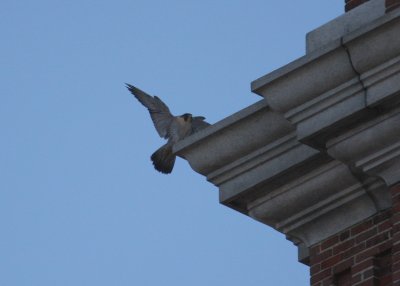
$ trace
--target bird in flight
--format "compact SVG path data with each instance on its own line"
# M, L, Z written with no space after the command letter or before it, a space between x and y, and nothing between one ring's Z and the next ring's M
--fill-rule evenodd
M210 125L210 124L205 121L205 117L199 116L194 117L189 112L179 116L172 115L168 107L161 99L156 96L152 96L132 85L126 84L127 89L132 93L139 102L147 108L149 112L154 125L160 137L167 139L167 143L162 146L151 155L151 159L156 170L162 173L167 174L171 173L175 162L176 156L173 152L173 145L184 138Z

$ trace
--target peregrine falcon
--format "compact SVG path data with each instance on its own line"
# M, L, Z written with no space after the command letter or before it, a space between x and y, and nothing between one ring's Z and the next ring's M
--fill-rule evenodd
M179 116L173 116L170 112L168 107L161 99L156 96L151 96L136 87L129 84L126 84L127 89L134 95L139 102L147 108L149 112L154 125L160 137L168 139L167 143L162 146L151 155L151 159L156 170L162 173L167 174L171 173L175 162L176 157L173 153L173 145L180 140L210 125L210 124L205 121L205 117L199 116L194 117L189 112Z

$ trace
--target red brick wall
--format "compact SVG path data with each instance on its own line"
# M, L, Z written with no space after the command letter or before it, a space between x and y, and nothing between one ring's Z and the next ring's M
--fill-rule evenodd
M392 225L392 263L393 281L393 285L400 285L400 186L392 188L392 196L393 204L392 211L393 213L391 221Z
M400 285L400 185L391 189L393 204L392 208L381 212L370 218L325 240L318 244L310 247L310 263L311 285L316 286L336 285L341 286L349 285L366 286Z
M392 10L400 7L400 0L386 0L386 12L388 12Z
M367 0L345 0L345 10L346 12L360 5L365 2L369 1Z
M346 12L370 0L345 0L345 10ZM385 0L386 10L388 12L392 10L400 7L400 0Z

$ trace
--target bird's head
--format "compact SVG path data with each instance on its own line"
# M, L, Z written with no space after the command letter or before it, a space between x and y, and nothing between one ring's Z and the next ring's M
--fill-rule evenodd
M192 120L192 114L188 113L186 113L180 116L182 118L187 122L191 122Z

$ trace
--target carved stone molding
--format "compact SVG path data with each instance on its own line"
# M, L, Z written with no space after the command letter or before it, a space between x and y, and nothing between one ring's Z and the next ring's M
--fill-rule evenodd
M344 229L376 213L377 209L374 199L364 187L349 170L346 165L336 161L315 165L313 170L302 176L272 191L266 191L262 196L248 204L249 215L257 220L269 225L284 233L294 242L310 246L336 233L338 229ZM377 184L374 188L379 188L383 185Z
M378 177L385 181L387 186L391 186L400 181L400 109L398 108L375 118L335 138L328 141L327 146L328 153L333 157L345 163L350 166L355 170L368 177Z
M383 15L380 10L372 15L369 23L361 25L349 25L351 32L345 33L346 29L340 28L340 38L335 35L329 42L325 39L312 47L307 55L253 82L252 89L264 99L185 139L174 146L174 152L189 162L190 166L219 188L220 202L282 232L299 247L299 259L306 263L308 247L391 206L389 187L400 181L400 39L400 10ZM384 0L374 0L359 11L366 13L365 9L380 6ZM358 9L353 9L352 16L356 15ZM341 23L333 20L332 26Z

